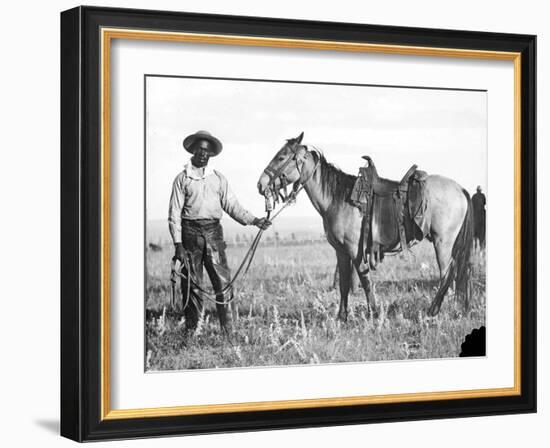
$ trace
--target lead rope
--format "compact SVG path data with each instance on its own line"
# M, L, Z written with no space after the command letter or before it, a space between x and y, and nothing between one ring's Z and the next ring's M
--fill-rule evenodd
M264 230L260 228L231 281L218 293L206 290L196 281L190 268L189 260L185 256L183 264L188 275L181 272L182 265L178 268L176 265L176 260L172 259L171 270L172 293L171 300L172 307L175 302L175 289L176 277L184 278L188 277L186 299L182 309L185 310L188 305L191 294L191 285L201 293L203 298L217 305L228 305L236 299L237 294L233 293L230 299L222 301L217 300L217 296L222 295L230 291L240 274L246 264L241 280L242 283L251 265ZM273 222L284 209L295 202L297 196L302 190L307 182L312 178L316 171L320 161L320 157L318 157L314 168L306 180L300 183L298 187L287 196L285 201L280 209L270 218L272 212L274 208L274 201L272 197L274 193L269 190L266 191L265 198L266 220Z

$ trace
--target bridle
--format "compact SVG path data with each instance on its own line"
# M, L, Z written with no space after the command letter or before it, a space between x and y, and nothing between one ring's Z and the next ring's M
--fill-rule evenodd
M272 210L276 203L281 202L284 204L293 202L299 192L315 173L319 164L320 156L318 155L315 166L306 180L302 180L303 165L312 153L308 151L306 146L294 141L290 147L291 154L278 168L274 169L268 165L263 172L268 176L269 181L265 189L264 195L266 199L266 210ZM289 194L287 188L290 183L287 178L284 172L287 167L294 162L300 178L293 182L293 188ZM279 190L275 184L278 179L280 184ZM300 148L304 148L304 152L300 154Z

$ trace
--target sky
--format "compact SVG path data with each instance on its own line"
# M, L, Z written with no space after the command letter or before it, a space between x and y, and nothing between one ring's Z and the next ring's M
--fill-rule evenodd
M487 181L487 92L371 86L326 85L285 82L208 79L146 76L146 188L147 220L166 219L172 182L191 156L182 147L183 138L198 130L207 130L222 141L224 148L220 155L210 160L210 165L224 174L240 202L258 217L264 215L264 200L257 192L256 185L260 174L285 141L304 132L304 143L321 149L328 160L348 173L356 174L364 162L361 155L371 155L381 176L398 180L413 163L430 174L440 174L454 179L473 194L478 184L486 191ZM304 193L295 205L284 210L287 216L317 216L307 197Z

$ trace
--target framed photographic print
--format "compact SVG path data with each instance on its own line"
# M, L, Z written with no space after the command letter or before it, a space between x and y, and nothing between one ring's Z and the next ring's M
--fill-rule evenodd
M61 434L78 441L532 412L536 411L536 317L535 36L88 7L80 7L61 13L62 322Z

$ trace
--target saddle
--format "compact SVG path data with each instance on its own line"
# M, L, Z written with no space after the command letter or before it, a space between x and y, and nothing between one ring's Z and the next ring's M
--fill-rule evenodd
M415 240L420 241L427 233L425 220L426 210L426 201L424 193L424 184L427 174L423 171L417 170L417 165L413 165L399 181L390 180L380 177L373 161L369 156L362 156L367 162L365 166L359 169L359 175L350 196L350 201L359 208L363 216L359 251L364 260L368 261L372 269L376 269L378 263L382 261L386 252L398 252L409 248L409 242Z

